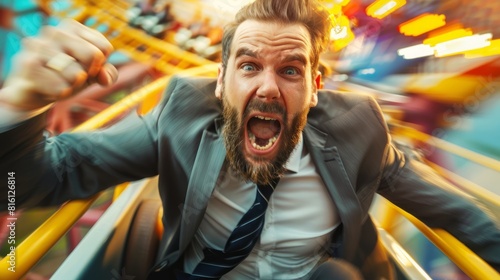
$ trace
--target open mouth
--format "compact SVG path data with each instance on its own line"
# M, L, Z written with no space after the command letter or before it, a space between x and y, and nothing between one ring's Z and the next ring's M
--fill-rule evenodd
M260 115L257 115L252 117L248 120L247 127L249 141L253 148L259 151L267 151L272 149L279 138L281 130L281 124L279 120L274 118Z

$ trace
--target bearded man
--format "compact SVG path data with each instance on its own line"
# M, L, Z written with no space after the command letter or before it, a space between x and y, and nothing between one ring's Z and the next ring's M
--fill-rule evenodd
M217 79L173 77L161 102L152 112L144 116L131 116L109 128L93 132L64 134L47 139L42 138L46 105L77 92L92 80L107 86L116 79L116 69L104 61L111 51L111 45L102 35L77 23L68 21L56 28L46 27L40 37L27 40L18 58L18 68L9 76L1 92L3 132L0 136L0 169L4 174L13 169L18 175L17 201L19 206L28 207L60 204L71 199L85 198L119 183L159 175L159 188L164 210L163 223L165 228L156 263L149 273L149 279L358 279L362 277L376 279L393 277L386 258L378 246L376 231L368 213L374 193L379 193L431 226L437 226L448 230L496 268L500 269L500 230L472 202L450 191L449 185L415 157L398 149L392 142L380 110L373 98L357 94L339 94L320 89L319 58L327 45L331 27L327 12L314 0L258 0L242 8L224 32L222 61ZM1 194L2 210L7 203L4 190Z

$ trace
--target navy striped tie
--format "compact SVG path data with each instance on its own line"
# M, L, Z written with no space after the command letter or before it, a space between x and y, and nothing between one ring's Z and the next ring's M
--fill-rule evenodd
M188 279L218 279L231 270L244 260L249 255L260 236L264 224L265 214L268 204L269 199L275 188L280 178L277 178L268 185L257 185L257 191L255 201L251 207L242 217L228 239L223 251L206 248L204 251L204 258L197 266L191 275Z

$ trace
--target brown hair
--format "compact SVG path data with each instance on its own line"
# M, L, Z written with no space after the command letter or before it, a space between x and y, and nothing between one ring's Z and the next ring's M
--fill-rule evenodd
M329 41L331 26L328 13L324 7L319 4L316 0L256 0L256 1L244 7L237 13L233 22L226 26L224 32L222 40L222 66L225 68L230 55L230 49L235 32L238 26L243 22L250 19L261 21L273 21L283 23L296 23L303 24L309 32L312 47L311 60L313 76L317 69L320 54L325 50Z

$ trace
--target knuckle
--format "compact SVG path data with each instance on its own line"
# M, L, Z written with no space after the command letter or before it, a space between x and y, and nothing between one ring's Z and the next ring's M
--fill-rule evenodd
M87 68L91 67L93 64L98 63L105 60L105 56L98 48L91 44L90 43L86 43L84 49L83 46L80 50L81 61L82 67Z
M74 29L82 28L84 25L77 21L73 19L69 18L65 18L60 21L59 26L60 26L65 29L76 30Z
M87 29L82 30L79 34L83 39L92 43L98 48L105 54L107 54L111 52L113 48L111 44L103 34L97 30L87 27L85 28Z
M92 51L92 54L95 60L104 62L106 58L105 54L103 52L96 48L95 47Z
M36 69L41 66L40 61L36 56L32 55L24 57L20 61L24 67L26 67L26 70L36 72L35 68Z
M41 64L39 59L35 54L31 53L27 52L29 53L20 53L16 54L13 58L14 64L18 67L16 68L21 68L23 71L28 73L32 71L36 71L37 67L40 67Z

